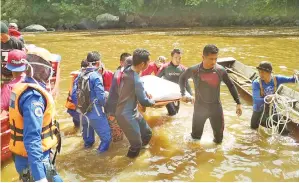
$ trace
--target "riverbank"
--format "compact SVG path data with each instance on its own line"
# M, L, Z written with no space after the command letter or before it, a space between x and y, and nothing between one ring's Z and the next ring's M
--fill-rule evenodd
M7 23L14 22L18 24L20 28L26 31L26 27L33 24L40 24L48 30L70 31L71 30L86 30L136 28L167 28L190 27L215 27L242 26L250 27L261 26L299 26L299 1L250 0L235 1L217 0L213 1L191 0L154 0L137 0L138 3L132 0L120 0L111 2L106 0L100 1L89 0L83 1L79 0L75 2L66 0L58 2L51 1L43 2L27 2L16 0L11 0L2 4L1 10L2 20Z

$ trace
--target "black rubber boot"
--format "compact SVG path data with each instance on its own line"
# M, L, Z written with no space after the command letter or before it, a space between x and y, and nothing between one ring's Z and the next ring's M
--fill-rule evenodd
M127 157L131 158L135 158L139 155L140 151L140 149L136 150L132 151L134 150L129 149L128 154L127 152Z

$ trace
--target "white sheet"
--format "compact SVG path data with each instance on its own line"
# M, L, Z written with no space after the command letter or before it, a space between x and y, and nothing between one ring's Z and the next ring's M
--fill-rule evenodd
M144 87L148 94L151 94L153 98L152 99L156 101L168 101L177 100L181 98L180 88L178 84L172 82L158 77L153 75L149 75L141 77L141 79L144 83ZM190 95L186 90L186 96L190 96Z

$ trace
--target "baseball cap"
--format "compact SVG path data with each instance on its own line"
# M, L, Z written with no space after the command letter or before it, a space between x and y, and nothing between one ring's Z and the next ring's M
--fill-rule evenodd
M18 50L17 51L16 49L9 52L8 53L8 58L7 63L5 67L9 70L15 72L22 72L26 70L27 70L27 63L28 63L26 59L26 53L24 51Z
M259 65L258 67L255 67L259 70L263 70L267 72L270 72L271 74L272 70L272 64L270 62L266 61L262 61Z

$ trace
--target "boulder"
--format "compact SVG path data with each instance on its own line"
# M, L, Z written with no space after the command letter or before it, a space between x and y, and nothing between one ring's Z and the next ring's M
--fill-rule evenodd
M139 16L135 16L133 24L137 27L142 27L143 28L148 27L148 26L147 22L140 17Z
M125 19L125 22L128 23L132 23L134 20L134 15L127 15Z
M108 13L103 14L99 15L96 18L97 23L100 28L108 28L115 27L119 22L119 17Z
M296 26L299 26L299 20L296 20L295 23Z
M80 23L79 23L76 25L79 30L87 30L98 29L99 26L98 25L95 21L84 18L84 19L81 20Z
M54 32L55 30L55 28L48 28L47 31Z
M45 32L48 30L46 28L41 25L35 24L28 26L21 30L24 32Z

